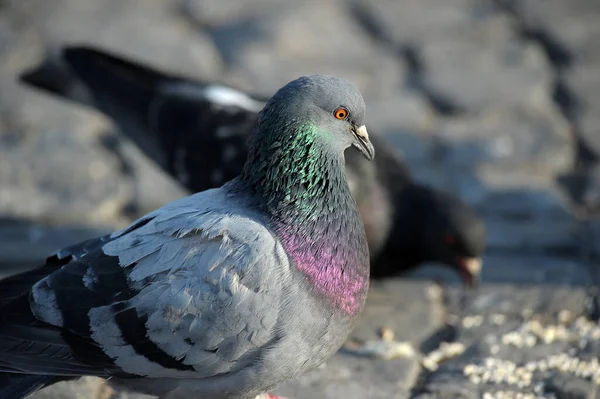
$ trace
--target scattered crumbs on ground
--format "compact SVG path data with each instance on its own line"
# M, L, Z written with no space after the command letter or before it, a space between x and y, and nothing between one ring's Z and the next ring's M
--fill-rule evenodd
M363 343L359 343L355 341L350 341L344 345L343 349L347 352L359 356L373 357L385 360L389 360L397 358L407 358L414 357L416 353L411 343L409 342L375 340L371 340Z
M443 296L443 289L440 284L436 283L429 285L426 292L427 296L430 300L441 300Z
M485 315L468 315L462 318L461 323L463 328L468 329L476 328L481 326L486 320ZM499 326L504 324L507 318L506 315L499 313L494 313L487 316L487 321L489 324ZM452 319L456 322L456 318Z
M465 316L462 320L462 327L466 329L469 329L481 326L484 320L484 319L483 315L467 315L469 316Z
M380 331L380 335L382 340L386 342L392 342L394 339L394 332L391 328L387 327L382 327Z
M489 320L490 324L495 325L502 325L505 323L506 319L506 315L498 313L494 313L494 314L489 315Z
M416 356L416 351L410 342L398 341L394 341L394 331L388 327L382 327L379 331L380 339L361 342L357 340L350 340L344 345L343 350L352 354L359 356L373 357L388 360L399 358L410 358Z
M95 395L95 399L113 399L116 394L116 393L110 385L105 381L99 385L98 390Z
M565 309L562 309L558 314L558 319L561 324L566 325L572 323L575 318L575 316L573 312L569 310Z
M538 360L529 361L523 364L519 365L512 361L488 357L483 360L480 364L467 364L463 369L463 374L474 384L505 384L522 388L530 387L533 381L540 380L540 378L535 378L537 374L543 375L558 372L571 375L594 383L600 386L600 364L597 358L593 358L589 360L583 360L570 354L564 353L560 353L547 356Z
M465 348L463 343L457 342L447 343L449 342L442 342L439 347L439 348L431 352L425 356L422 360L422 365L430 371L434 371L438 369L440 363L446 360L456 357L460 355L464 352Z
M518 366L511 361L493 358L485 358L481 364L467 364L463 369L463 373L472 383L477 385L482 384L506 384L523 388L530 386L533 378L533 372L522 366Z
M482 397L484 399L547 399L554 398L554 396L538 395L539 394L517 392L515 391L498 391L493 393L489 392L484 393Z
M539 343L549 344L558 341L577 343L581 346L585 346L588 341L600 341L600 326L592 321L582 316L569 323L567 317L563 314L562 319L559 312L559 320L560 324L551 324L545 325L536 319L529 320L523 323L518 329L503 335L501 340L504 345L512 345L516 347L531 347Z
M561 310L556 314L554 320L547 320L526 310L521 314L528 317L513 330L499 334L495 333L487 334L482 341L489 347L491 356L463 365L463 374L474 385L496 385L505 390L485 393L483 398L553 398L553 394L546 394L539 383L560 374L588 381L600 387L600 362L597 357L582 355L590 343L600 341L600 324L581 316L569 310ZM541 345L549 345L557 343L567 343L571 348L567 350L561 349L561 353L552 353L537 359L526 360L519 362L493 357L500 352L501 346L510 346L518 348L530 348ZM479 327L487 321L491 325L502 325L508 320L506 315L497 313L486 316L478 315L469 315L462 318L459 323L466 329L473 329Z

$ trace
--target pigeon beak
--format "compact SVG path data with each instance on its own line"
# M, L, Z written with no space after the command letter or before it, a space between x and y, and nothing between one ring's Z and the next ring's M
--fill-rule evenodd
M473 288L477 287L479 283L482 266L482 260L479 258L458 258L457 260L459 271L465 283L469 288Z
M375 153L374 148L369 139L369 136L366 128L363 124L362 126L352 129L356 139L352 145L357 148L369 161L373 160Z

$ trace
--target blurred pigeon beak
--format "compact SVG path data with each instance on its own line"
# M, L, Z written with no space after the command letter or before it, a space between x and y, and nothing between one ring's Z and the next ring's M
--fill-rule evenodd
M374 148L369 139L369 136L366 127L363 125L353 130L356 139L353 144L370 162L374 158L375 152Z
M479 258L457 258L460 273L467 286L471 288L478 286L480 280L480 276L482 268L482 260Z

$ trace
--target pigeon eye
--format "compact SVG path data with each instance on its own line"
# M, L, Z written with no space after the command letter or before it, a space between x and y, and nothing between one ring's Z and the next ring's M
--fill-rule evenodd
M341 107L338 107L334 112L334 116L339 120L345 120L348 116L349 113L348 112L345 108Z

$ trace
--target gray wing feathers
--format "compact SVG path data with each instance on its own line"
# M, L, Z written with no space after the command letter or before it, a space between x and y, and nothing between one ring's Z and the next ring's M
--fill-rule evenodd
M138 229L114 235L115 239L102 247L106 254L119 257L120 266L130 268L129 281L139 292L126 304L146 318L147 337L170 356L194 368L195 372L168 369L150 362L126 346L113 319L110 306L93 309L89 312L92 336L125 372L143 373L151 377L183 377L192 373L196 378L237 371L253 360L276 339L278 315L282 301L282 283L289 272L288 260L280 244L268 229L251 217L224 210L232 205L219 196L218 190L210 190L175 202L149 215L150 221Z

